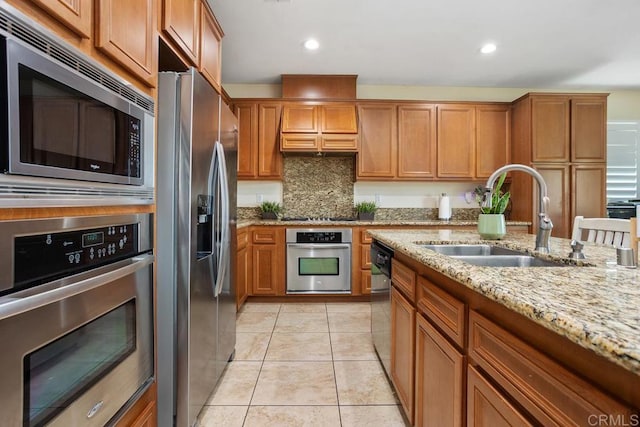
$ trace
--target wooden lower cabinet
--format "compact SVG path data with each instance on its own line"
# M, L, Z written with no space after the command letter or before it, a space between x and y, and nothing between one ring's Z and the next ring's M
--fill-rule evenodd
M390 368L392 381L395 387L398 396L408 420L413 424L414 390L414 358L415 336L414 330L415 324L415 310L412 304L394 287L392 287L391 296L391 364Z
M157 424L157 409L156 402L154 401L148 403L142 412L132 423L130 427L155 427Z
M285 295L285 253L284 228L277 227L258 227L252 231L252 285L251 295Z
M238 247L236 254L236 302L238 311L249 295L252 284L253 271L251 246L248 241L248 229L238 231L237 237Z
M618 367L593 354L589 353L555 333L543 329L498 303L486 299L467 287L400 253L395 253L394 261L417 276L416 303L393 281L391 293L391 363L390 376L405 414L412 426L572 426L593 425L600 420L630 420L640 419L638 390L640 386L640 377L630 372L621 372ZM397 268L391 272L396 278L409 276L404 272L398 277Z
M115 425L117 427L157 427L157 386L154 382L142 395Z
M467 377L467 427L473 427L477 426L498 427L523 426L529 426L533 425L492 385L473 367L469 365Z
M453 346L421 315L416 315L415 384L415 421L414 426L462 426L464 422L464 393L466 357Z

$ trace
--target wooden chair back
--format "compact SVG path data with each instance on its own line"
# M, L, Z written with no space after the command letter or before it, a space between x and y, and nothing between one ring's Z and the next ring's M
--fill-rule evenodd
M572 239L609 245L616 247L630 247L631 243L631 225L630 220L625 219L607 218L585 218L582 216L575 216L573 227Z

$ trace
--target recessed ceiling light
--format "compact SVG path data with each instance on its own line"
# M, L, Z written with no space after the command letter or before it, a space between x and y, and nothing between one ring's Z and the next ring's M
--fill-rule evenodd
M309 39L304 42L304 47L309 50L317 50L319 47L319 43L317 40L313 39Z
M480 50L483 54L487 54L492 53L495 51L496 51L497 47L495 44L491 43L486 43L488 44L483 45L481 49Z

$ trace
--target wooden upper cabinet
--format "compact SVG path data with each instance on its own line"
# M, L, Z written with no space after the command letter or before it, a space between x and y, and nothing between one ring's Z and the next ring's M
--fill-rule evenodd
M532 148L532 162L566 162L570 161L569 143L570 133L570 100L569 96L548 95L550 96L534 96L531 100L531 126Z
M366 103L358 105L358 114L360 122L360 147L357 162L357 179L365 179L392 178L396 176L397 164L397 127L396 106L392 104L370 104Z
M200 33L200 12L201 2L198 0L163 0L162 29L163 31L192 65L198 65L199 55Z
M571 99L571 162L596 162L601 163L606 162L606 127L607 103L606 96L601 96L597 97L577 97Z
M267 104L259 104L258 109L258 165L257 176L261 178L267 178L282 179L282 156L280 152L279 142L280 122L282 107L280 103L269 103Z
M433 178L436 174L436 105L421 105L398 105L398 177L410 179Z
M475 162L475 178L487 178L498 168L510 162L511 131L510 106L506 105L478 105L476 108L476 139Z
M318 133L319 129L318 120L318 105L286 105L283 107L282 124L282 133Z
M307 151L311 152L315 152L319 151L319 139L318 135L312 134L299 134L283 133L281 137L281 151L292 151L303 152Z
M251 102L247 101L233 104L238 122L238 179L282 179L282 157L279 144L280 138L281 103L260 103L255 101Z
M238 123L238 169L237 173L238 179L247 178L255 178L257 174L258 160L258 103L237 103L234 107Z
M317 133L340 134L354 134L358 131L357 126L356 109L355 105L338 104L334 105L330 104L322 105L293 104L283 106L282 133Z
M471 105L453 104L438 105L437 158L437 175L441 178L473 178L475 167L475 107Z
M96 16L95 47L137 76L150 87L155 87L157 71L158 55L156 29L156 0L144 0L123 2L118 0L97 0L96 5L97 11Z
M221 91L221 42L223 33L216 19L206 3L202 1L201 10L201 38L199 56L200 71L213 87L220 93Z
M358 133L356 111L355 105L324 105L320 107L320 120L322 133L353 134Z
M92 12L93 0L30 0L45 10L55 18L61 22L72 31L83 38L91 38Z
M358 152L358 136L353 134L323 134L320 138L320 151L335 152Z

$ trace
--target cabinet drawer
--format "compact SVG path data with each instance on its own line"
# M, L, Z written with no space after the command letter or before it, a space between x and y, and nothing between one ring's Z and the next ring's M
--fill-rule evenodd
M601 415L615 416L621 419L630 419L631 411L610 397L601 392L585 381L570 372L545 355L472 310L469 315L469 355L486 373L543 425L567 426L572 425L589 425L589 421Z
M276 244L276 229L272 230L259 230L253 231L253 235L252 239L253 243L262 244Z
M461 348L465 348L465 304L438 287L422 276L418 280L417 301L418 309L422 311L436 326L456 344Z
M249 241L249 234L247 230L243 230L239 230L237 233L237 249L242 249L246 247L248 245Z
M411 302L415 302L416 275L414 271L395 259L393 259L391 272L393 284L404 292Z

